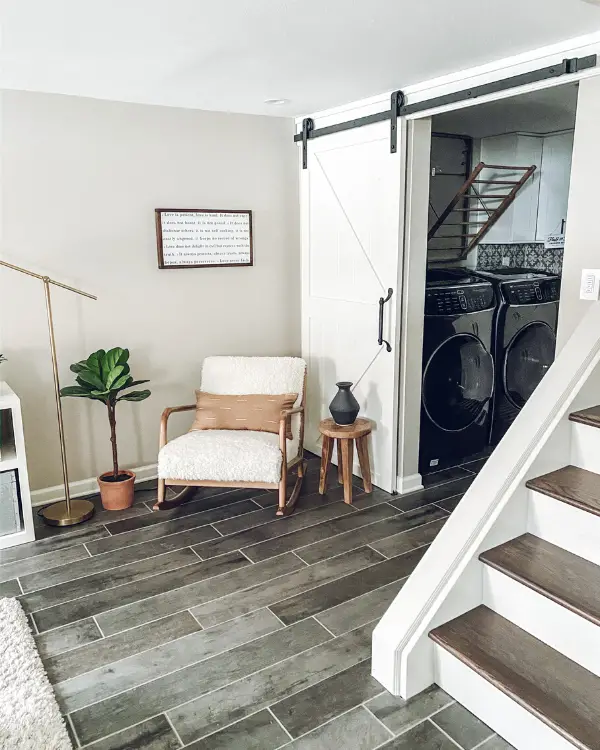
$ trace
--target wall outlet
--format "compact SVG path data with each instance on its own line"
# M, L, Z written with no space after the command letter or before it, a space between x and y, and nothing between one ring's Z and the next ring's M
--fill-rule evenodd
M600 298L600 269L583 269L582 271L580 291L580 299L585 300L598 301Z

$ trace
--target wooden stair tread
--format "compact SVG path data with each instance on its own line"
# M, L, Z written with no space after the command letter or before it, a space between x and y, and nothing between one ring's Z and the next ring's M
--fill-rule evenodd
M586 560L541 539L531 534L526 534L482 553L479 558L485 563L594 623L600 626L600 567Z
M564 737L581 750L600 750L600 678L585 669L483 605L431 631L430 636L433 640Z
M570 465L528 481L525 485L529 488L562 501L589 512L600 515L600 475L590 471Z
M600 427L600 406L595 406L570 414L569 419L572 421L595 427Z

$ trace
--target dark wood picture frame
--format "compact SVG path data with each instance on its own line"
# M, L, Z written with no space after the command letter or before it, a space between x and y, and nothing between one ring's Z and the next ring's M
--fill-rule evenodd
M253 240L252 210L199 209L156 208L155 213L156 232L157 238L158 268L162 270L179 269L203 268L226 267L246 267L254 265ZM162 214L167 212L188 213L199 214L197 213L216 214L243 214L248 216L249 228L249 262L239 263L184 264L173 264L165 265L163 253L162 222Z

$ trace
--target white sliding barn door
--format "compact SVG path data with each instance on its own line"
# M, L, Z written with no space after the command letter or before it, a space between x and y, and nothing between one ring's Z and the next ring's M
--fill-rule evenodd
M374 428L370 446L374 484L388 491L395 489L397 430L397 388L399 356L397 339L398 277L401 201L400 156L390 154L390 124L385 122L318 138L308 143L308 169L301 174L302 246L302 348L309 370L306 437L306 447L320 453L318 422L329 415L328 405L336 393L336 381L347 380L354 382L353 392L361 407L360 414L373 420ZM379 299L387 295L388 288L393 289L393 297L384 307L383 337L392 344L391 354L378 344Z

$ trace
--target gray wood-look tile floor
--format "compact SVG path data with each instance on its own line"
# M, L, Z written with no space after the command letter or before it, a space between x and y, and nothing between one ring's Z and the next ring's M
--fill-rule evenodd
M332 471L329 492L318 496L318 460L311 458L302 496L295 514L285 519L274 518L275 492L201 490L180 509L158 513L151 511L156 492L150 483L137 490L135 506L122 512L99 511L89 523L66 531L37 524L38 541L0 552L0 596L18 596L28 616L45 666L66 719L75 746L104 750L173 750L184 747L196 750L354 749L421 750L510 750L509 746L436 686L407 703L388 694L370 675L371 632L473 479L481 463L428 477L426 490L396 498L378 490L366 496L357 481L353 506L345 505Z

